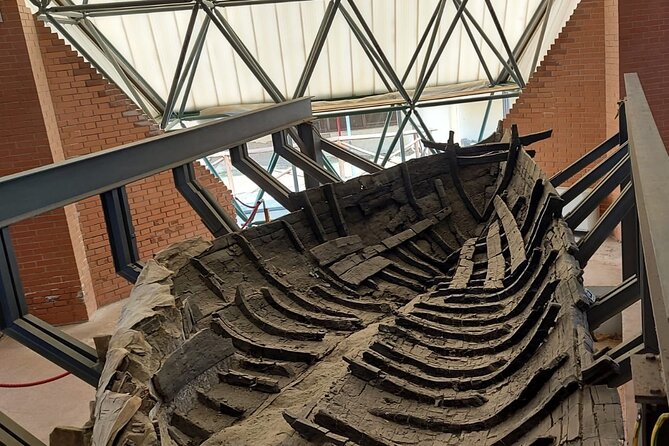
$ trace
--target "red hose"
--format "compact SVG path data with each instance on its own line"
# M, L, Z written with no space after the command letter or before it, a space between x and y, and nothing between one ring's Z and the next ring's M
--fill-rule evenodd
M24 383L0 383L0 388L24 388L37 386L52 382L63 378L71 374L69 372L64 372L62 374L45 379L37 381L30 382Z
M253 206L252 211L249 217L246 222L245 222L241 228L241 229L245 229L253 220L262 202L263 201L258 201L254 207Z
M250 209L252 209L256 206L254 205L249 205L240 200L239 198L235 197L234 197L237 202L241 204L241 205Z

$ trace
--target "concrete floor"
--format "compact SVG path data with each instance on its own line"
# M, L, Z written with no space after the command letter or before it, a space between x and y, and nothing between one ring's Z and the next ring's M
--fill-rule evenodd
M71 375L57 381L35 387L14 389L0 388L0 410L48 445L48 436L55 426L81 426L90 418L89 404L94 398L94 388ZM64 370L4 335L0 340L0 383L21 383L39 380L61 374ZM99 309L88 322L61 327L66 333L93 346L93 337L112 333L118 319L124 300Z
M56 426L82 426L89 418L89 403L94 399L94 389L73 376L68 376L60 380L37 387L18 389L0 389L0 410L19 423L47 444L50 431ZM6 336L0 340L0 383L28 382L60 374L64 371ZM608 239L590 261L584 273L585 286L610 286L620 283L621 272L620 245L616 240ZM111 334L115 325L124 301L98 309L89 322L62 327L69 334L92 345L92 337L100 335ZM633 401L626 404L630 413L634 414ZM626 331L635 329L627 326Z

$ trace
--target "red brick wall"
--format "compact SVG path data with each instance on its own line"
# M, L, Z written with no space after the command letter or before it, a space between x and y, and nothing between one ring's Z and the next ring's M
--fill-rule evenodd
M605 55L607 103L606 108L607 135L615 134L619 129L617 118L618 101L622 98L619 87L619 40L618 17L618 0L605 0Z
M610 134L607 128L607 119L612 120L615 115L615 101L607 100L606 30L605 3L614 0L581 0L578 6L505 119L505 126L517 123L521 134L553 128L553 137L532 147L537 149L536 161L548 175L552 175L604 140Z
M0 3L3 20L0 26L0 115L0 176L143 139L161 133L157 126L137 109L122 91L106 80L43 24L35 21L22 0L7 0ZM95 197L17 224L11 228L27 299L32 313L49 322L59 324L85 320L98 305L104 305L127 296L130 285L114 273L99 197ZM146 258L173 242L198 235L211 238L208 232L195 213L174 188L170 171L128 185L128 193L141 256ZM230 191L202 166L196 165L196 174L229 212L233 212Z
M136 141L163 133L156 124L151 120L117 87L106 80L45 25L37 24L41 49L64 151L66 158L82 155ZM194 212L174 187L172 176L170 171L130 184L127 188L140 255L145 259L173 242L196 236L210 237L209 233ZM127 296L131 286L114 272L101 206L97 197L76 204L92 285L98 305L105 305ZM223 206L232 213L231 195L227 188L202 166L198 164L195 171Z
M62 157L58 130L48 90L45 71L40 58L34 23L29 11L23 4L12 1L3 1L0 5L3 21L0 25L0 119L0 176L9 174L51 163ZM77 269L76 259L68 230L68 217L62 208L19 223L10 228L22 278L26 297L33 313L47 321L57 323L86 319L87 313Z
M637 72L665 146L669 149L669 3L665 0L653 0L639 1L621 0L619 6L620 70L621 91L624 95L624 84L623 73Z

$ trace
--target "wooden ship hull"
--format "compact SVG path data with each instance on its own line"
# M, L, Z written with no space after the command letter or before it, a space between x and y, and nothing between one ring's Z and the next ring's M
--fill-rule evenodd
M622 445L621 415L616 391L596 383L592 342L584 312L589 302L582 285L582 271L573 257L574 237L561 216L561 199L515 135L510 141L463 149L448 143L435 155L410 161L374 174L299 192L302 208L270 223L221 237L213 241L191 240L170 247L147 262L111 340L95 403L92 437L94 445L387 445Z

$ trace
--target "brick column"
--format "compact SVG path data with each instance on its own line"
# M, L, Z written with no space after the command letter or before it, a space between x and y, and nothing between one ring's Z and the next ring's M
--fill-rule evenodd
M162 134L157 124L140 110L121 89L106 79L47 26L39 21L36 25L48 85L53 104L63 152L66 158L84 155ZM175 189L171 172L167 171L128 185L127 189L140 256L145 259L174 242L197 236L212 238L193 210ZM91 287L98 305L105 305L126 297L132 286L114 272L102 209L98 198L94 197L75 204L83 245L81 250L87 269L82 274L82 282ZM199 164L195 164L196 175L228 212L234 215L231 195L226 186Z
M32 17L22 0L5 0L0 5L3 20L0 25L0 124L0 176L25 170L54 162L63 158L63 152L45 72L42 62L36 28ZM87 301L91 310L96 305L93 296L86 296L82 289L77 262L72 241L76 228L69 229L73 217L71 208L56 210L22 222L11 227L26 296L32 313L49 322L58 324L86 320L88 316Z
M662 0L649 0L643 1L619 0L620 80L621 96L624 96L624 84L623 73L637 72L665 146L669 151L669 74L669 2Z
M140 110L121 89L99 73L45 24L34 19L22 0L1 0L0 9L4 20L0 24L0 96L3 106L0 110L0 176L145 139L162 133L154 121ZM96 307L127 297L131 285L115 273L99 197L90 198L13 227L18 259L33 313L55 324L84 320ZM140 255L145 260L172 243L196 236L212 238L197 215L175 188L171 172L167 171L136 182L127 186ZM225 185L198 163L194 169L201 182L230 214L234 214L231 194Z
M517 122L521 134L553 128L553 137L531 147L537 149L536 162L550 176L573 162L579 157L618 130L607 130L608 120L614 120L617 98L610 100L607 95L607 73L607 54L613 50L607 45L605 3L612 0L582 0L579 4L553 44L505 119L505 127Z

